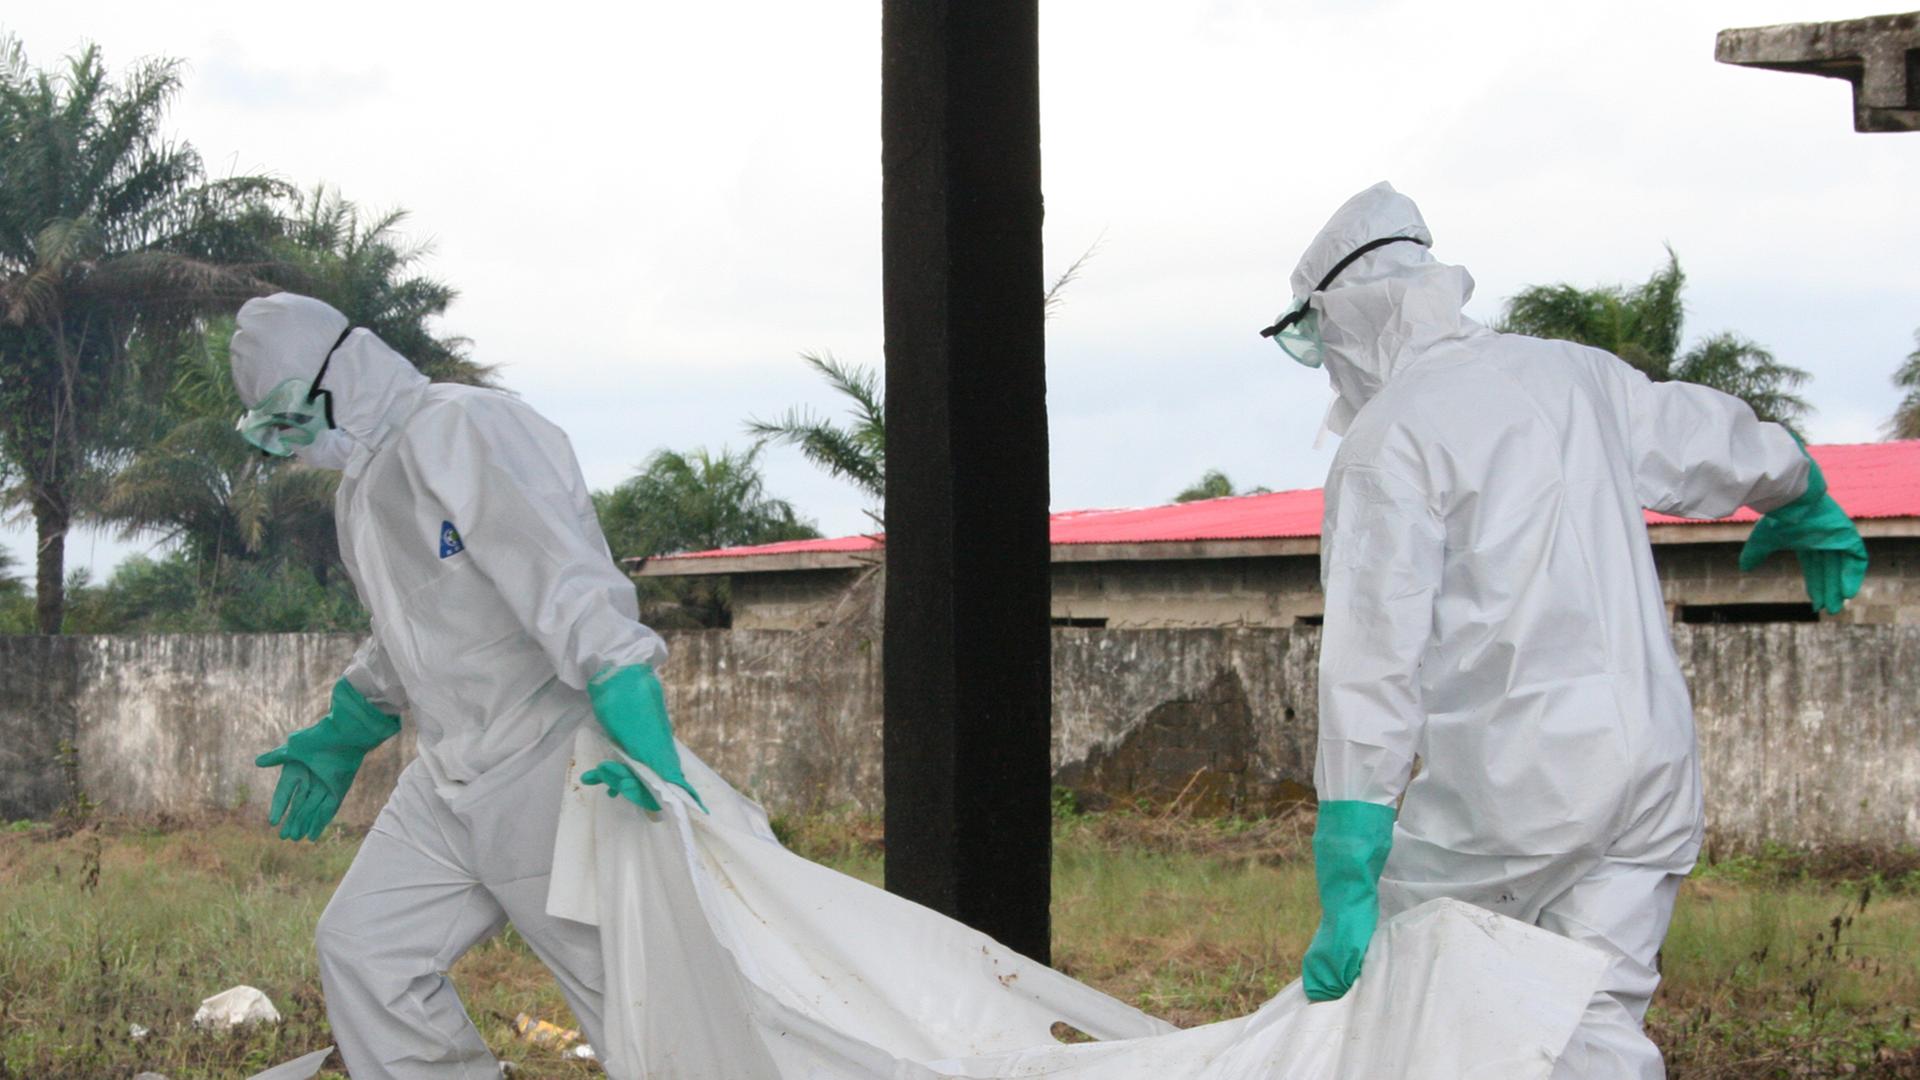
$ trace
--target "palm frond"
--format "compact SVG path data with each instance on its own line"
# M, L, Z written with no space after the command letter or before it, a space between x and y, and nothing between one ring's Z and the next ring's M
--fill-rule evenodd
M833 475L852 482L876 498L884 498L884 458L876 455L871 441L864 441L856 431L844 429L820 418L804 407L796 407L771 422L750 419L746 426L748 432L764 442L782 443L799 449L804 457Z
M1887 425L1887 436L1893 439L1920 439L1920 331L1915 331L1916 347L1905 359L1893 377L1893 382L1903 395Z
M1686 280L1675 251L1667 246L1668 264L1625 297L1621 309L1628 322L1624 337L1637 343L1652 357L1672 359L1679 355L1684 323L1684 308L1682 296Z
M1046 290L1043 296L1043 316L1051 319L1063 302L1063 293L1066 287L1076 281L1084 267L1096 253L1104 241L1104 232L1078 256L1054 281Z
M1706 338L1687 352L1674 367L1674 378L1711 387L1746 401L1759 418L1795 428L1813 411L1807 401L1794 392L1811 378L1805 370L1778 361L1770 351L1739 335L1725 332Z
M819 354L803 351L800 358L827 379L830 387L853 402L852 413L855 419L857 429L865 431L884 431L884 406L878 373L866 367L841 363L831 353Z

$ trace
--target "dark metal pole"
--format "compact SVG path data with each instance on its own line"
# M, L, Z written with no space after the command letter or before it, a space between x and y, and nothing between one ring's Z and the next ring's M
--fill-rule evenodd
M1037 0L883 0L883 211L887 444L885 639L884 643L886 884L890 890L959 918L1034 959L1049 959L1050 835L1050 668L1047 432L1043 335Z

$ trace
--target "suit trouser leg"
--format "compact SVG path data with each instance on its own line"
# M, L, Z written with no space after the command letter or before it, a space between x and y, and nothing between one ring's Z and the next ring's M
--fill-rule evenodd
M446 972L469 948L499 931L507 914L472 871L465 830L433 792L424 770L410 767L374 825L320 920L315 934L330 1026L354 1080L498 1080L497 1062L468 1017Z
M1452 897L1530 923L1602 950L1611 960L1600 984L1554 1073L1556 1080L1657 1080L1665 1075L1660 1052L1641 1030L1641 1021L1659 979L1654 960L1667 931L1683 873L1608 856L1506 856L1452 852L1398 830L1380 885L1382 919L1438 897Z
M1595 865L1585 877L1545 906L1537 922L1540 926L1604 951L1611 959L1603 982L1554 1072L1556 1080L1600 1080L1617 1077L1626 1080L1661 1080L1666 1074L1661 1053L1644 1032L1641 1024L1660 978L1655 959L1667 932L1683 875L1658 868L1606 859Z

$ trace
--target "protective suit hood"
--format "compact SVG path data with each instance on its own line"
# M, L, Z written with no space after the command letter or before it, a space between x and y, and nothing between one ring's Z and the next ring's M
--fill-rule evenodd
M1337 396L1326 418L1327 430L1343 435L1355 414L1393 378L1436 343L1487 331L1461 311L1473 291L1473 280L1464 268L1441 263L1428 250L1433 238L1414 202L1383 181L1358 193L1339 208L1311 242L1290 276L1294 298L1307 299L1318 312L1325 367ZM1339 262L1370 241L1396 236L1413 237L1421 242L1389 244L1367 253L1342 271L1322 292L1313 289Z
M333 428L311 445L295 450L295 457L304 464L356 473L418 405L429 382L412 364L365 328L357 328L341 340L348 323L347 317L321 300L285 292L247 301L240 310L230 349L231 374L241 399L250 409L285 379L312 380L327 364L320 388L331 393Z

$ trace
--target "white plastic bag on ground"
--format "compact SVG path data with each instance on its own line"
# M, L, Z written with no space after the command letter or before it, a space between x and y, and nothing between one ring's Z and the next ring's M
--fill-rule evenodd
M704 815L674 787L651 783L665 810L654 816L578 783L579 773L618 753L590 726L579 733L558 835L548 912L600 926L606 963L605 1042L595 1052L616 1079L721 1077L737 1080L969 1080L1025 1076L1062 1080L1261 1080L1336 1077L1530 1080L1547 1077L1597 985L1605 960L1586 946L1460 903L1438 900L1382 926L1356 989L1340 1002L1310 1006L1296 982L1253 1015L1184 1032L1022 956L943 916L794 855L774 843L762 812L683 748L687 776L714 812ZM1050 1031L1060 1021L1102 1041L1063 1046Z
M239 985L203 1000L193 1019L194 1026L212 1030L224 1030L244 1024L259 1022L279 1023L281 1016L263 992L251 986Z

